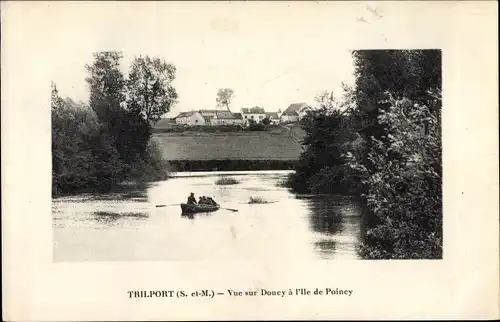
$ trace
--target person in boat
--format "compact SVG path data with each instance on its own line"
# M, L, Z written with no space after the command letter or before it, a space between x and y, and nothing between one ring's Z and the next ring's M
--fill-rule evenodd
M217 204L211 197L207 197L207 203L213 206L217 206Z
M195 194L191 192L189 198L188 196L187 204L190 205L195 205L197 204L196 199L194 195Z
M206 204L206 201L204 196L200 196L199 199L198 203L199 205Z

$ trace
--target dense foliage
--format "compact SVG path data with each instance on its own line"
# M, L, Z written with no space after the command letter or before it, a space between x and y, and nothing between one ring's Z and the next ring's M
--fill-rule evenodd
M364 255L369 258L396 258L405 259L440 258L442 254L442 180L441 157L441 138L440 115L432 112L432 108L407 99L397 100L391 97L389 111L383 111L378 118L379 122L386 126L387 134L380 140L372 137L368 157L372 169L367 168L365 162L348 154L351 166L359 173L366 190L364 196L371 214L376 217L377 225L367 232L367 241L363 248ZM440 99L436 99L436 104L440 104Z
M442 258L442 214L441 125L441 52L437 50L364 50L353 52L356 79L354 88L345 88L342 99L337 99L329 92L322 93L316 98L321 107L302 121L306 136L303 142L304 150L294 172L287 183L297 192L358 194L366 200L368 221L370 225L362 252L366 258Z
M52 185L54 194L67 193L82 190L108 189L125 181L136 181L164 179L168 174L159 150L151 140L152 127L157 114L150 116L151 104L144 104L144 93L137 91L138 85L146 83L151 79L144 70L151 67L151 75L156 65L141 67L143 74L137 72L137 59L133 62L131 70L132 79L127 80L120 70L121 53L113 52L94 53L94 62L86 67L88 74L86 80L90 90L89 104L76 103L69 98L61 99L55 84L52 85L51 105L52 111L52 160L53 166ZM162 85L163 89L155 88L155 91L175 93L170 84L174 77L174 69L170 68L168 80L154 83ZM167 111L177 98L176 94L171 96L168 104L163 101L162 106L153 110ZM162 61L146 58L138 58L155 62Z
M354 174L344 158L343 155L349 151L356 138L356 133L351 129L349 120L344 113L336 109L329 109L324 106L320 109L315 111L302 120L302 126L306 133L302 143L304 149L300 156L295 172L290 176L289 183L292 188L297 192L306 193L341 193L350 194L359 192L360 186L357 179L352 177Z
M132 62L127 83L128 97L127 101L130 109L135 111L150 123L157 122L161 116L168 112L172 106L177 102L178 95L172 84L175 78L176 69L174 65L167 63L159 58L151 58L147 56L139 56Z

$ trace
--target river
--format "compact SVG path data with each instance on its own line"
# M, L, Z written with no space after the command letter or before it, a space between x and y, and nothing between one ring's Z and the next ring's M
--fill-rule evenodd
M278 184L287 177L288 171L248 171L244 172L208 172L178 173L172 178L166 181L152 183L141 187L130 187L108 194L83 194L54 198L52 203L53 211L53 258L55 262L82 261L160 261L227 260L326 259L359 259L357 247L361 239L361 207L356 201L344 196L319 197L309 198L297 196ZM237 212L223 209L213 213L182 217L179 202L185 202L190 192L194 192L197 197L204 195L211 196L223 207L238 210ZM214 185L217 179L229 176L240 182L233 185ZM260 197L270 203L264 204L249 204L250 197Z

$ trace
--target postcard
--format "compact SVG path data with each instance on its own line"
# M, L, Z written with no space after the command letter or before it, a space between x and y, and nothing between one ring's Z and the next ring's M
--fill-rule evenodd
M499 319L498 92L497 3L492 1L359 2L355 1L197 2L90 2L2 1L2 208L3 318L8 321L25 321L375 319Z

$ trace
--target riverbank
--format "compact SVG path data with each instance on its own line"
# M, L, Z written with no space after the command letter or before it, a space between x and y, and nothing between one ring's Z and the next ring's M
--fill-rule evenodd
M266 125L259 123L248 126L242 125L218 125L214 126L206 125L193 125L189 126L185 125L171 124L165 126L161 120L155 125L153 132L158 133L189 133L198 132L209 133L246 132L263 131L272 132L279 131L281 126L276 124L270 124Z
M84 186L68 189L58 189L58 185L52 184L52 198L71 196L90 193L104 193L117 192L131 188L138 188L138 189L147 187L151 183L167 180L173 177L173 173L170 169L161 173L157 173L154 175L147 175L146 177L135 179L127 179L119 181L110 181L106 183L102 183L98 184L94 183Z
M117 162L109 164L103 161L99 164L100 168L93 165L98 162L91 158L87 161L90 166L84 166L76 167L65 173L53 173L52 178L52 197L56 197L76 194L93 192L104 193L119 190L125 187L135 186L140 187L147 185L148 183L161 181L169 179L172 174L172 168L170 164L161 158L161 154L158 148L153 145L148 149L148 153L144 159L136 160L130 164L126 164L122 162ZM107 172L113 171L115 175L106 175L101 168L108 167Z
M157 144L162 154L162 158L167 161L188 160L277 160L285 161L292 160L298 160L302 149L300 141L303 136L303 132L299 129L290 129L280 128L272 131L219 132L212 133L202 132L158 133L154 133L152 138Z
M172 171L179 172L188 172L211 171L241 171L272 170L290 170L294 169L296 161L294 160L279 160L274 159L270 160L239 160L223 159L219 160L215 159L216 160L173 160L169 161L169 166Z

